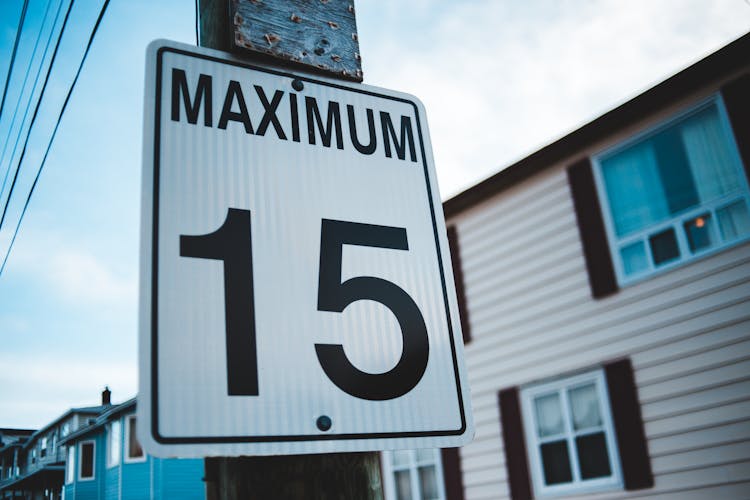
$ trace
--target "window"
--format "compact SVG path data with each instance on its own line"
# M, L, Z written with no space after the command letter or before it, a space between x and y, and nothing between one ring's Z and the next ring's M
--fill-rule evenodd
M66 473L66 484L71 484L74 482L75 472L75 446L68 446L67 450Z
M70 424L68 421L61 426L61 430L60 433L61 437L65 437L69 434L70 430Z
M445 500L445 496L440 455L440 449L421 449L417 450L400 450L389 452L383 452L384 486L387 500Z
M108 448L107 463L108 467L112 467L117 465L120 463L122 436L120 420L113 420L109 426L107 450Z
M137 439L136 428L136 417L132 415L127 417L126 422L126 461L129 462L142 461L146 459L141 446Z
M616 273L620 283L626 283L747 239L750 235L750 199L747 182L729 123L718 95L666 123L594 157L596 181L605 214L604 218Z
M43 458L47 455L47 450L48 438L44 436L41 440L41 444L40 457Z
M616 488L622 487L619 461L604 373L597 371L525 388L521 392L523 420L529 458L533 489L538 496L548 496Z
M35 464L36 462L36 458L37 454L36 451L37 451L35 446L33 449L32 447L30 459L31 464Z
M79 443L79 480L88 480L94 478L95 470L95 465L94 461L95 455L95 443L92 441L87 441Z

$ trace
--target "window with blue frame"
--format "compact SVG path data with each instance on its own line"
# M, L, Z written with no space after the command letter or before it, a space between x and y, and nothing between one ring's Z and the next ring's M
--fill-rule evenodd
M604 212L604 219L616 274L619 282L624 284L692 260L750 238L750 198L747 181L721 98L717 95L662 124L601 153L593 158L595 176Z
M95 441L85 441L80 443L79 444L79 480L90 480L95 478Z
M142 448L137 438L136 425L136 419L135 415L126 416L126 447L125 462L138 462L146 460L146 457Z

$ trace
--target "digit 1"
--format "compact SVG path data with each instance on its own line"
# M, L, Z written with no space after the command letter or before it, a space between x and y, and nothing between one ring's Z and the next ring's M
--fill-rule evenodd
M228 396L259 396L254 307L251 233L251 211L241 209L229 208L226 218L221 227L212 233L201 235L180 235L180 256L219 260L223 261L228 392Z

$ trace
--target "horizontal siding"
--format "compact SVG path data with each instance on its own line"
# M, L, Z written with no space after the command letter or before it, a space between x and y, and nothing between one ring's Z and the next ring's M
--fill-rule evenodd
M461 449L466 499L507 499L508 491L497 395L501 389L586 370L618 358L629 357L633 364L656 485L650 490L597 492L579 498L750 498L750 302L750 243L737 246L631 285L602 300L592 299L565 170L560 167L549 169L448 221L457 226L472 340L465 349L476 432L474 441Z
M119 465L106 469L104 485L104 498L107 500L119 500L119 478L120 470Z
M144 462L124 462L121 467L122 483L121 492L122 490L122 500L136 500L151 497L151 462L155 459L148 457Z
M162 498L177 498L187 500L199 500L205 498L205 484L202 479L204 470L203 459L168 459L166 460L159 460L159 488L161 492Z

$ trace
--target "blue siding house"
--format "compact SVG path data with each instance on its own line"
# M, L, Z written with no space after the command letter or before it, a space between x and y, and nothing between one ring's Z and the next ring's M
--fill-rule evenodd
M114 405L101 413L91 425L80 429L66 437L60 444L66 447L66 461L63 494L66 500L123 500L168 499L178 498L188 500L205 498L205 484L203 480L203 459L161 459L145 454L136 437L136 419L135 414L136 402L135 398L119 405Z

